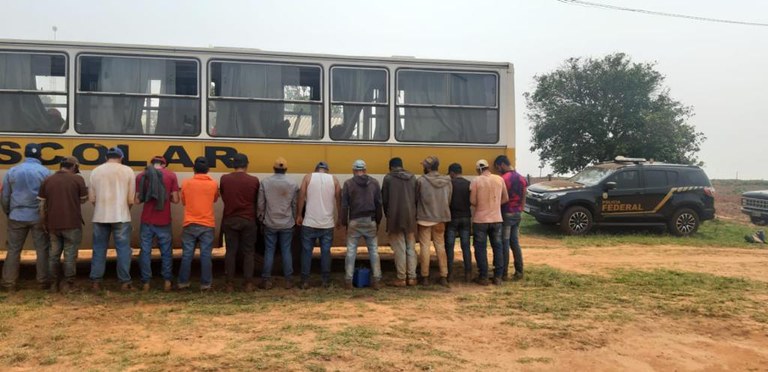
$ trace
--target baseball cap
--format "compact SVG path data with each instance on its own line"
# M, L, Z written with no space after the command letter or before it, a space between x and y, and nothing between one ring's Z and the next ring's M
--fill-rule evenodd
M69 164L73 166L75 166L75 173L80 173L79 168L79 161L76 157L72 156L68 156L70 157L65 157L61 160L61 164Z
M328 166L327 162L323 161L321 161L316 165L316 169L318 169L322 168L328 170L329 170L329 166Z
M154 156L150 161L151 164L158 163L162 163L160 164L166 165L167 163L166 159L162 156L161 156L157 155L159 156Z
M232 162L233 168L242 168L246 167L249 163L249 160L246 154L238 153L233 156Z
M353 166L353 170L366 170L366 164L363 160L357 159L359 160L354 161Z
M40 158L41 154L41 147L39 144L35 143L28 143L25 147L25 157L32 158Z
M273 167L275 169L287 169L287 161L286 159L282 157L278 157L275 161Z
M429 156L422 161L422 165L427 168L430 168L435 165L439 165L439 159L436 157L438 156Z
M488 161L484 159L481 159L476 162L476 169L484 169L489 168L489 166Z
M122 158L124 157L124 153L123 152L120 148L116 147L112 147L107 150L106 154L107 158L114 157Z

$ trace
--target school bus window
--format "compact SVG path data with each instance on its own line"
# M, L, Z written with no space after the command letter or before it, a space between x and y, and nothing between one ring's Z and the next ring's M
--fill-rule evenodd
M331 78L331 114L330 137L334 140L386 141L389 136L389 115L387 85L387 70L380 68L333 67L330 72Z
M197 61L159 58L100 56L80 56L79 61L79 87L76 106L76 130L81 133L106 134L171 135L194 136L199 134L199 119L198 70Z
M11 132L60 133L67 129L68 105L67 94L66 59L64 55L39 53L18 53L0 52L0 131Z
M322 107L321 70L319 66L215 61L210 63L210 88L208 115L208 131L211 136L232 137L286 139L318 139L322 137Z
M400 69L397 74L396 140L406 142L497 143L499 136L499 123L497 81L497 75L488 73L480 73Z

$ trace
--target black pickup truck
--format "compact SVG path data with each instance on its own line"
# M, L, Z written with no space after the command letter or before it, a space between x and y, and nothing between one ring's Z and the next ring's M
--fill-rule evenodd
M760 226L768 225L768 190L762 190L760 191L751 191L742 193L741 202L741 209L744 214L748 215L753 223Z

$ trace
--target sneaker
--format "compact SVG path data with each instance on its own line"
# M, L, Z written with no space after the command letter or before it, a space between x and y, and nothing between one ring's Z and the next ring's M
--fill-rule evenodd
M487 286L489 285L489 281L487 278L483 278L479 277L474 279L474 283L475 283L482 286Z
M306 280L302 280L300 285L300 289L305 290L310 289L310 285L308 281Z
M190 289L191 285L190 283L177 283L177 290L183 291L188 290Z
M372 283L371 285L372 289L377 291L381 289L381 282L379 278L379 280L375 279Z
M764 231L762 230L758 230L756 234L759 239L766 243L766 236Z
M212 286L210 285L201 285L200 290L203 293L207 293L212 291Z
M515 273L512 277L512 281L520 281L524 279L524 274L521 272L515 272Z
M53 281L55 282L52 282L48 289L49 293L54 294L59 292L59 284L57 281Z
M439 281L439 284L444 287L449 288L450 286L447 277L441 277Z
M352 280L345 280L345 289L350 290L354 289L353 288L353 284Z
M395 279L397 280L393 280L390 284L390 286L397 287L403 287L407 286L406 280L404 279Z
M133 284L129 282L127 283L123 283L120 288L120 291L123 292L131 292L135 290L135 288L131 285Z
M163 290L166 292L170 292L173 288L172 281L169 280L165 280Z
M410 286L416 286L418 283L417 279L413 278L408 278L406 282L407 285Z
M294 284L292 280L290 279L285 279L284 288L288 290L292 289L294 286Z
M493 284L498 286L501 285L502 285L502 277L494 277L492 280Z
M245 284L243 289L245 291L243 292L250 293L254 291L254 286L252 282L248 282L246 283Z
M270 290L273 286L273 284L271 280L269 279L263 279L259 286L262 289L266 290Z
M142 292L147 293L150 291L150 283L143 283L142 286Z

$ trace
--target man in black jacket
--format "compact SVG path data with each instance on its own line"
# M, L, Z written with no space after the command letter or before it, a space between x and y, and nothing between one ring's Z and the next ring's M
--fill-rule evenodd
M462 169L461 165L457 163L453 163L448 168L453 190L450 203L451 221L446 224L445 235L445 246L447 257L448 272L449 282L452 277L452 271L454 259L454 248L455 240L458 234L463 257L464 273L465 282L471 282L472 278L471 269L471 260L470 237L471 226L470 181L462 177Z
M416 217L416 179L413 174L403 169L402 158L396 157L390 160L389 165L390 172L384 178L382 186L382 198L384 213L387 218L387 230L390 244L394 252L394 258L397 274L397 278L391 285L398 287L417 284L416 275L417 259L415 249Z
M380 289L380 281L382 276L378 252L377 239L378 225L382 218L382 204L380 187L378 181L366 175L366 163L362 160L356 160L353 164L353 177L344 183L342 191L342 200L339 219L341 225L347 228L347 252L345 262L345 287L351 290L358 242L361 237L365 238L373 274L372 288L376 290Z

